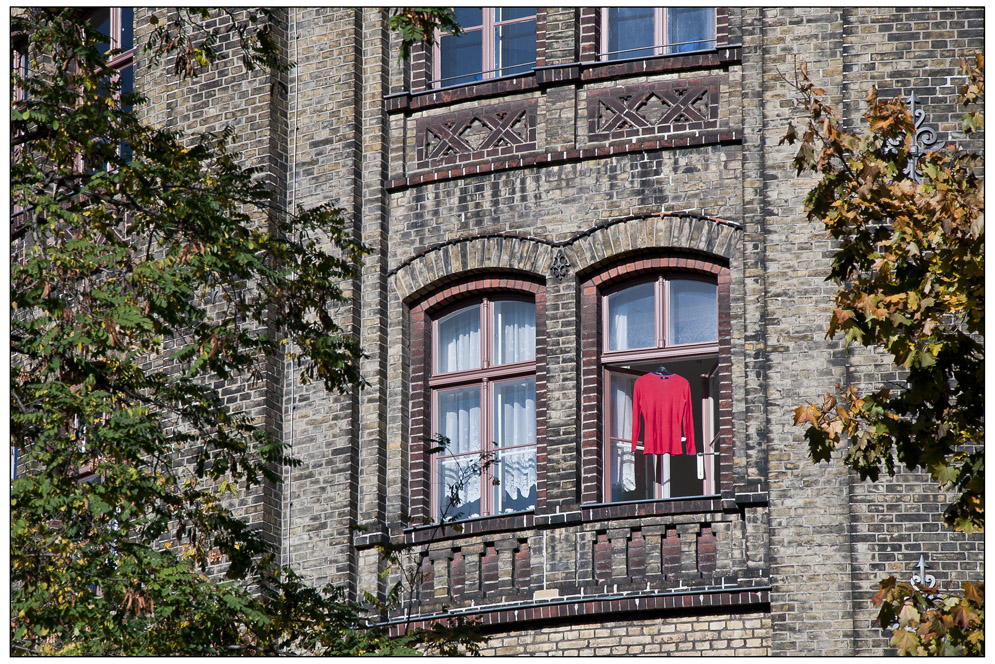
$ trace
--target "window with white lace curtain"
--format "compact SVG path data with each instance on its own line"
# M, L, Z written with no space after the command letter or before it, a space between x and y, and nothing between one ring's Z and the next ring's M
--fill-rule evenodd
M659 55L681 53L715 48L715 9L706 7L613 7L602 9L601 51L603 60L652 57Z
M432 460L432 513L439 519L457 519L520 512L536 507L536 454L537 432L536 405L536 310L534 301L510 297L486 297L469 304L462 304L433 319L433 360L429 386L432 392L432 436L445 442Z
M603 294L601 360L603 393L604 455L604 501L615 502L707 495L715 492L715 457L717 424L718 362L719 345L716 281L707 278L660 275L650 279L626 283ZM643 374L660 371L681 376L689 382L696 454L644 454L642 440L637 440L633 451L633 395L635 382Z

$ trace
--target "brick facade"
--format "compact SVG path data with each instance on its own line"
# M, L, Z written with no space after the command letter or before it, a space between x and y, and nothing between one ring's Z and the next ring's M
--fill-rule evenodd
M983 9L745 8L718 10L716 49L640 60L600 62L600 9L540 9L536 71L444 90L427 90L427 52L416 47L409 63L400 63L382 12L373 9L289 8L279 14L275 33L297 67L286 75L245 74L234 55L197 82L179 84L139 59L138 88L150 98L145 119L157 124L202 129L234 124L244 158L264 167L283 201L304 206L333 201L344 209L354 235L373 250L336 316L363 340L365 386L341 396L294 384L291 364L275 357L265 385L226 386L269 427L282 433L303 465L262 495L243 498L252 523L265 528L285 559L315 583L335 582L354 594L387 591L397 572L383 578L378 542L410 542L407 564L421 569L411 609L416 622L454 611L479 616L490 639L486 653L855 655L881 653L885 646L869 601L877 580L890 574L906 580L922 554L945 591L983 574L983 538L948 533L940 523L944 499L921 475L903 473L893 483L865 484L838 463L814 465L791 409L847 380L871 386L897 376L881 357L824 338L833 287L826 280L832 243L801 209L812 180L794 176L792 147L777 145L789 120L799 117L784 80L801 61L851 122L859 120L865 88L875 83L883 95L916 91L938 138L981 150L982 142L959 135L958 59L983 48ZM607 285L662 271L706 273L716 279L719 295L718 487L714 496L603 504L598 354L598 301ZM461 530L420 524L429 515L426 447L431 402L426 397L427 336L434 308L484 291L529 293L537 301L539 426L536 510L468 521ZM136 13L138 42L149 32L146 9Z

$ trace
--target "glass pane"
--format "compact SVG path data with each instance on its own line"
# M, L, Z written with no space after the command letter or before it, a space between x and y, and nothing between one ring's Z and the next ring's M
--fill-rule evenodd
M461 389L439 391L437 402L438 410L436 422L436 433L448 439L447 449L439 454L444 455L462 454L479 451L481 442L480 401L480 388L475 386Z
M672 53L685 52L712 48L714 36L714 8L669 8L668 13L668 34L667 43L672 45L669 50Z
M440 65L440 84L444 86L465 84L482 79L482 30L465 33L459 36L443 36L440 41L441 60Z
M608 51L613 54L610 59L645 57L654 56L654 17L655 13L653 7L640 7L638 8L610 8L608 16Z
M519 445L536 445L536 406L535 377L531 378L494 383L494 427L493 438L496 447Z
M499 44L497 67L497 75L510 75L531 71L536 59L536 25L534 20L497 27L496 30L496 43Z
M608 296L609 350L622 350L655 346L655 328L654 283L650 282L630 287Z
M121 96L130 94L134 92L134 66L129 66L120 70L120 92ZM122 108L125 110L131 110L131 104L122 104Z
M495 513L518 512L533 509L536 503L536 451L534 447L501 451L495 459L495 475L499 483L494 487Z
M438 519L443 520L478 517L481 513L480 491L481 487L479 460L477 455L438 460L437 503L439 507Z
M132 7L125 7L121 9L122 14L121 41L120 50L126 51L134 47L134 43L133 37L134 11Z
M101 55L105 55L110 48L110 9L97 9L90 18L90 24L96 27L96 31L101 36L98 43L98 51Z
M670 344L677 344L709 342L717 341L717 320L716 285L708 282L689 280L671 281L670 288Z
M438 373L468 370L480 368L480 305L474 305L449 314L438 321L437 359L436 364Z
M501 21L509 20L528 17L536 15L536 8L532 7L505 7L503 8L498 8L496 20Z
M494 307L494 342L495 365L535 360L535 303L514 301L498 301Z
M639 451L632 453L631 448L631 443L627 441L612 441L610 466L611 490L611 498L612 502L652 499L656 472L656 456L645 456Z
M464 29L482 25L482 9L470 7L458 7L454 9L454 16L457 23Z

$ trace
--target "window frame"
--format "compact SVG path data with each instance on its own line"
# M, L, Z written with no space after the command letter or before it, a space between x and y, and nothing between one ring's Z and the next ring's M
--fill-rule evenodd
M670 503L684 503L691 509L704 509L733 486L733 428L730 278L729 259L723 256L695 250L674 248L651 251L634 251L594 265L580 277L580 371L582 407L579 436L580 503L583 508L608 508L611 514L632 514L634 510L671 510ZM610 389L609 377L601 362L604 345L604 308L603 297L626 286L655 279L661 272L677 278L703 278L716 284L718 348L717 364L710 362L702 368L712 382L711 408L715 418L711 432L701 431L702 438L714 441L711 485L708 494L615 501L611 501L611 458L607 456L606 434L609 414L605 412L605 392ZM711 352L714 360L714 344L692 345L675 346L670 358L683 355L692 360L691 352ZM649 355L654 351L640 350L626 358L621 351L608 359L667 359ZM693 391L695 378L685 371L683 375L691 381ZM696 404L695 411L700 418L700 409ZM639 507L649 503L657 505Z
M536 12L529 16L503 20L496 20L497 10L508 7L481 7L482 21L479 26L463 27L465 33L481 31L481 66L480 79L461 83L445 83L441 76L442 62L441 39L452 35L436 28L430 55L428 89L441 89L476 84L491 80L530 73L537 66L539 46L538 39L540 8L536 7ZM500 71L506 67L497 67L497 53L501 43L495 36L495 28L529 22L534 22L536 29L536 59L530 62L514 65L514 68L531 66L527 72L519 72L503 75Z
M599 365L601 369L602 455L604 466L602 477L602 501L615 504L634 501L616 501L612 499L611 472L611 448L616 438L612 436L612 394L610 389L612 374L642 375L621 365L673 360L715 359L707 373L698 376L702 381L702 399L694 405L694 416L700 418L702 439L697 446L706 459L701 494L682 498L715 495L715 464L706 462L715 453L717 424L714 420L714 397L711 393L711 380L717 370L720 349L718 329L719 297L717 280L700 274L663 271L614 284L600 293L600 332ZM695 281L716 285L716 338L714 342L693 342L680 344L671 342L671 285L676 281ZM609 335L609 297L622 291L648 283L654 284L654 346L611 351ZM656 455L652 500L670 499L670 455Z
M598 46L599 60L604 61L612 61L653 57L665 55L683 55L705 51L716 48L719 42L718 33L718 7L712 7L711 38L688 43L703 41L712 45L709 47L682 52L681 51L671 52L670 49L683 43L672 44L666 40L669 33L670 9L679 9L674 7L654 7L654 44L621 51L609 51L610 28L609 13L610 7L602 7L600 13L600 37ZM629 53L646 50L653 49L653 56L633 55L625 55Z
M451 455L437 453L429 455L428 508L431 522L441 522L439 463L441 459L461 456L482 459L487 455L492 462L483 466L480 476L480 514L474 517L461 517L455 520L463 521L470 519L506 516L531 511L535 509L512 512L496 512L493 484L497 462L495 458L498 451L530 447L536 450L537 481L535 487L537 505L539 494L539 474L540 394L539 390L540 346L540 308L534 296L530 297L525 293L509 291L495 291L460 300L438 309L431 313L429 367L427 385L429 396L428 429L431 441L435 441L438 434L439 397L442 392L479 386L480 403L480 451ZM536 386L536 443L496 447L494 437L495 421L493 415L494 384L522 378L532 378ZM494 304L503 301L519 301L534 304L536 319L535 328L536 338L533 360L499 364L494 363L495 352L493 336ZM479 306L480 330L480 368L447 372L439 372L439 322L448 315L473 306Z

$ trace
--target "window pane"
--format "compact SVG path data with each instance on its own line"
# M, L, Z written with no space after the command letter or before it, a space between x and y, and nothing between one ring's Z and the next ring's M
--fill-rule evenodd
M494 307L494 341L495 365L534 360L535 356L535 303L512 301L498 301Z
M465 84L481 79L482 66L482 31L478 30L458 36L443 36L440 41L440 84L444 86Z
M497 75L509 75L531 71L536 59L536 25L534 21L521 22L495 28L496 36L496 42L499 46L496 66L498 70Z
M477 455L438 460L437 503L439 507L439 520L478 517L481 513L480 493L481 487L479 460Z
M536 451L534 447L515 449L499 452L495 459L496 469L494 474L500 483L494 487L495 513L518 512L533 509L536 503Z
M96 32L101 36L97 47L100 54L104 56L110 48L110 9L99 9L94 12L90 19L90 24L96 28Z
M608 297L609 350L622 350L655 346L655 329L654 284L651 282L624 289Z
M717 323L716 284L692 280L681 280L670 283L671 308L670 313L670 344L676 344L711 342L717 340Z
M438 392L438 409L436 425L437 434L448 438L448 446L440 455L462 454L479 451L481 438L480 417L480 387L472 387Z
M506 7L502 8L498 8L496 19L498 21L502 21L535 16L537 12L535 7Z
M126 51L134 47L133 33L134 11L132 7L125 7L121 9L122 14L121 41L120 50Z
M714 35L714 8L669 8L668 13L668 34L667 43L674 45L669 49L671 53L684 52L712 48Z
M494 383L494 425L493 438L496 447L519 445L534 445L536 441L536 400L535 377L531 378Z
M643 57L649 57L654 55L654 9L650 7L638 8L612 8L608 10L608 52L615 54L611 59Z
M633 453L631 449L631 443L627 441L612 441L610 466L611 470L611 498L612 502L652 499L656 472L656 457L643 455L640 451Z
M454 16L457 23L464 29L482 25L482 8L458 7L454 9Z
M480 368L480 305L474 305L449 314L438 321L437 360L437 372L442 373Z

